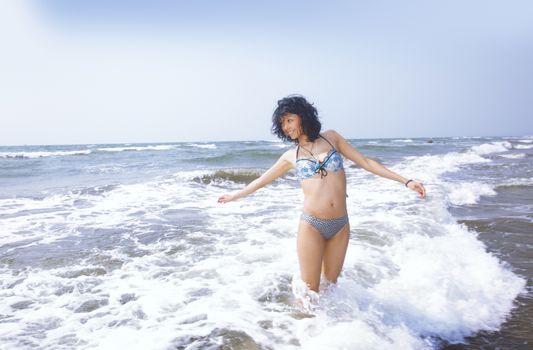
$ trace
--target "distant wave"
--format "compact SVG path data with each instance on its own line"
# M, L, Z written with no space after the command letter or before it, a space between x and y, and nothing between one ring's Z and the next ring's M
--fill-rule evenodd
M169 150L175 148L175 146L171 145L157 145L155 146L147 146L125 147L110 147L100 148L96 149L99 151L108 152L114 152L133 151L142 151L149 150L162 151Z
M280 155L279 151L274 150L262 149L247 149L237 152L230 152L223 154L213 156L199 157L187 160L193 162L203 162L211 164L224 164L230 161L249 158L252 161L256 161L262 159L266 159L273 160L277 159Z
M289 145L282 143L272 143L273 148L274 147L281 148L285 148L290 147Z
M497 194L494 190L490 185L476 182L466 183L452 184L448 185L449 188L448 199L451 204L458 205L469 205L476 204L479 200L481 196L494 196Z
M477 153L470 150L463 152L450 152L445 154L439 155L409 156L405 158L411 165L417 169L423 170L430 173L432 177L445 173L458 171L462 165L481 163L490 163L491 160L483 157Z
M391 141L394 142L401 142L410 143L414 141L411 139L395 139Z
M87 155L93 152L90 150L76 150L72 151L45 151L23 152L0 152L0 158L32 158L53 157L68 156L83 155Z
M189 144L189 146L204 149L217 149L217 146L214 144Z
M533 145L523 145L517 144L519 145L515 145L514 148L517 149L532 149L533 147Z
M519 159L527 157L525 153L519 153L517 154L503 154L499 156L510 159Z
M494 153L508 152L512 147L511 143L507 141L501 142L484 143L480 145L473 146L462 152L452 152L441 155L430 155L415 157L406 157L406 159L410 160L421 169L432 169L434 174L441 174L447 172L453 172L458 170L462 165L478 163L486 163L491 162L491 159L482 156Z
M514 179L510 179L498 185L497 187L529 187L533 186L533 178L516 178Z
M507 151L512 148L512 144L507 141L503 141L501 142L485 143L483 144L471 147L471 151L472 151L479 155L484 155L494 153L504 152Z

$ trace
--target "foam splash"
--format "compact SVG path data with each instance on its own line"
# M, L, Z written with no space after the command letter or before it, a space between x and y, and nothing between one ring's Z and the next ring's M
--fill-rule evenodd
M45 151L23 152L0 152L0 158L38 158L55 157L70 156L87 155L93 152L90 150L75 150L73 151Z
M518 153L516 154L503 154L499 156L501 157L511 159L521 159L526 157L526 154L524 153Z
M214 144L190 144L189 146L202 149L217 149L217 146Z
M99 151L106 152L115 152L136 151L164 151L173 149L177 146L171 145L154 145L150 146L146 146L126 147L105 147L96 149Z
M515 147L513 148L518 149L532 149L533 147L533 145L527 144L529 145L524 145L518 144L513 146Z
M445 185L448 189L449 192L448 197L449 202L454 205L471 205L477 203L482 196L494 196L497 194L495 190L490 185L482 183L476 182L472 182L470 183L454 183Z
M471 151L476 153L480 155L487 155L487 154L503 152L507 151L513 147L511 143L508 141L503 141L499 142L496 142L474 146L471 147Z

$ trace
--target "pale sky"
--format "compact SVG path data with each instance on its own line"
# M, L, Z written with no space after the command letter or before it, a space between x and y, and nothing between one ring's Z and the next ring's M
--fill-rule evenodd
M317 107L325 129L333 128L348 138L466 136L520 136L533 134L533 1L278 1L147 1L0 0L0 145L164 142L275 139L270 130L272 113L278 99L292 93L302 94Z

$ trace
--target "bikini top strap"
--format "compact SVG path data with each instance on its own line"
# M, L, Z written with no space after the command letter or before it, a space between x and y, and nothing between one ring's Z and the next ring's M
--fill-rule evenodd
M324 137L320 134L319 133L319 137L320 137L326 141L334 150L336 148Z
M298 159L298 155L300 146L299 143L296 150L296 159Z

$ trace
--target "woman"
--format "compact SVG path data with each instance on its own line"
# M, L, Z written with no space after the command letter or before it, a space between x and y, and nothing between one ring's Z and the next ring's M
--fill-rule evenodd
M364 169L382 177L397 181L420 194L420 198L425 198L426 191L423 185L416 181L407 179L389 170L379 163L362 155L337 132L331 129L320 134L321 127L316 108L300 95L292 95L278 101L278 105L273 114L272 123L272 130L282 141L292 141L296 146L285 152L273 166L258 178L239 191L232 194L222 196L218 199L218 203L226 203L248 195L270 183L294 167L304 194L304 204L298 229L297 246L301 278L311 290L318 292L322 274L329 282L335 283L341 271L349 241L349 226L346 201L346 180L342 156L352 161Z

